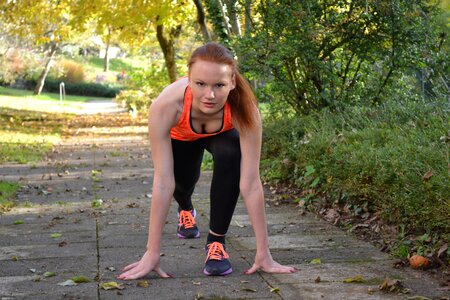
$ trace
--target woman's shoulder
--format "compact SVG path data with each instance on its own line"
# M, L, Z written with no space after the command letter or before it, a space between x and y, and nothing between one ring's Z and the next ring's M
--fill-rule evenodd
M184 94L187 86L188 86L188 82L187 78L182 78L167 86L160 94L152 103L150 107L150 112L152 116L158 119L162 118L162 119L166 120L172 124L172 123L176 124L183 109Z
M166 87L164 89L156 99L153 103L158 103L170 105L174 104L174 102L183 102L185 90L188 85L188 79L186 78L182 78L172 83Z

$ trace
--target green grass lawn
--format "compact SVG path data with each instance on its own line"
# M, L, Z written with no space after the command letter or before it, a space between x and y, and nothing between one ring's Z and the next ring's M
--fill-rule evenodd
M38 96L34 95L32 91L15 89L3 87L0 86L0 107L18 110L37 111L51 113L69 113L74 114L80 112L83 106L83 103L94 98L89 96L80 96L66 95L62 102L58 93L42 93ZM94 99L100 99L102 98L96 97Z
M44 93L38 96L34 96L31 91L26 91L0 87L0 163L14 162L17 163L33 163L42 160L45 154L49 152L55 143L59 142L61 138L61 134L66 120L73 117L73 113L80 111L83 103L90 99L89 97L69 96L64 101L60 102L58 94Z
M10 182L0 181L0 212L5 211L14 206L14 202L12 201L18 188L19 188L19 184Z

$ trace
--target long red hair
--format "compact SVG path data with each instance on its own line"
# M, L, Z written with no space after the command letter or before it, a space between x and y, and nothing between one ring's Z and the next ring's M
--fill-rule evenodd
M248 129L253 128L258 125L257 110L257 103L256 98L248 82L239 72L237 66L237 62L229 50L221 44L213 42L210 42L196 49L192 54L188 62L189 71L194 63L200 60L228 65L232 68L236 81L236 86L230 93L227 100L230 105L233 117L236 121L240 131L244 132Z

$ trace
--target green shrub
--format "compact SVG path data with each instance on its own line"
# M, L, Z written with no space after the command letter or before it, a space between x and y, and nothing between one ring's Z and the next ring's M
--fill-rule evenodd
M78 83L65 83L65 88L66 94L86 96L99 97L113 98L121 91L120 87L107 84L103 84L90 82L82 82ZM45 80L44 91L49 92L60 93L60 83L62 82L50 78ZM33 87L37 83L33 80Z
M270 122L265 128L262 167L262 175L266 180L286 182L302 188L310 188L315 181L316 192L325 192L329 201L341 201L361 207L365 205L372 209L381 211L385 220L398 224L404 224L410 230L421 232L437 232L444 234L450 232L450 198L450 185L448 171L448 145L450 138L448 123L448 105L445 97L432 103L423 101L389 102L377 107L348 107L339 113L326 110L304 117L298 117L287 120Z
M136 113L137 112L146 112L151 104L151 100L150 96L146 93L140 90L123 90L116 96L115 101L128 110L128 111Z

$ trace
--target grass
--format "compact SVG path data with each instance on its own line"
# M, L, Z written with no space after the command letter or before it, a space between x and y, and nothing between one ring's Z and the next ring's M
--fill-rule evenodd
M11 162L21 163L21 164L40 161L48 151L50 151L53 145L61 140L60 136L63 126L65 120L72 116L59 114L45 114L27 111L23 111L0 107L0 163Z
M18 190L19 186L17 183L6 182L4 181L0 181L0 213L9 209L14 206L14 202L12 201L14 197L17 190Z
M81 112L84 103L94 98L92 97L67 95L63 101L60 101L60 95L56 93L43 93L37 96L33 95L33 91L15 89L3 87L0 86L0 107L19 110L36 111L54 113L77 113ZM100 99L99 97L95 97L95 99Z
M97 74L101 74L105 75L108 82L114 82L118 81L116 75L124 71L128 74L134 71L139 68L144 68L150 64L150 60L148 59L138 57L136 58L111 58L109 62L109 71L104 73L104 59L102 58L90 56L85 58L81 57L70 58L83 65L87 74L87 79L94 81Z
M409 232L419 234L427 233L445 241L449 241L450 222L448 217L450 213L448 159L450 137L448 133L448 105L446 99L442 98L431 102L419 101L392 101L376 107L348 107L339 113L326 110L300 118L283 119L276 122L266 122L262 160L262 174L265 180L273 183L282 182L309 191L314 195L323 195L328 204L336 203L345 204L357 214L365 207L373 211L378 211L383 220L391 224L403 225Z
M20 90L2 87L0 87L0 163L11 162L21 163L21 164L40 161L48 151L50 151L53 145L59 141L64 124L66 120L74 116L65 112L80 112L82 103L86 102L89 97L69 96L61 103L59 100L59 95L50 93L44 93L38 96L33 96L31 91Z

